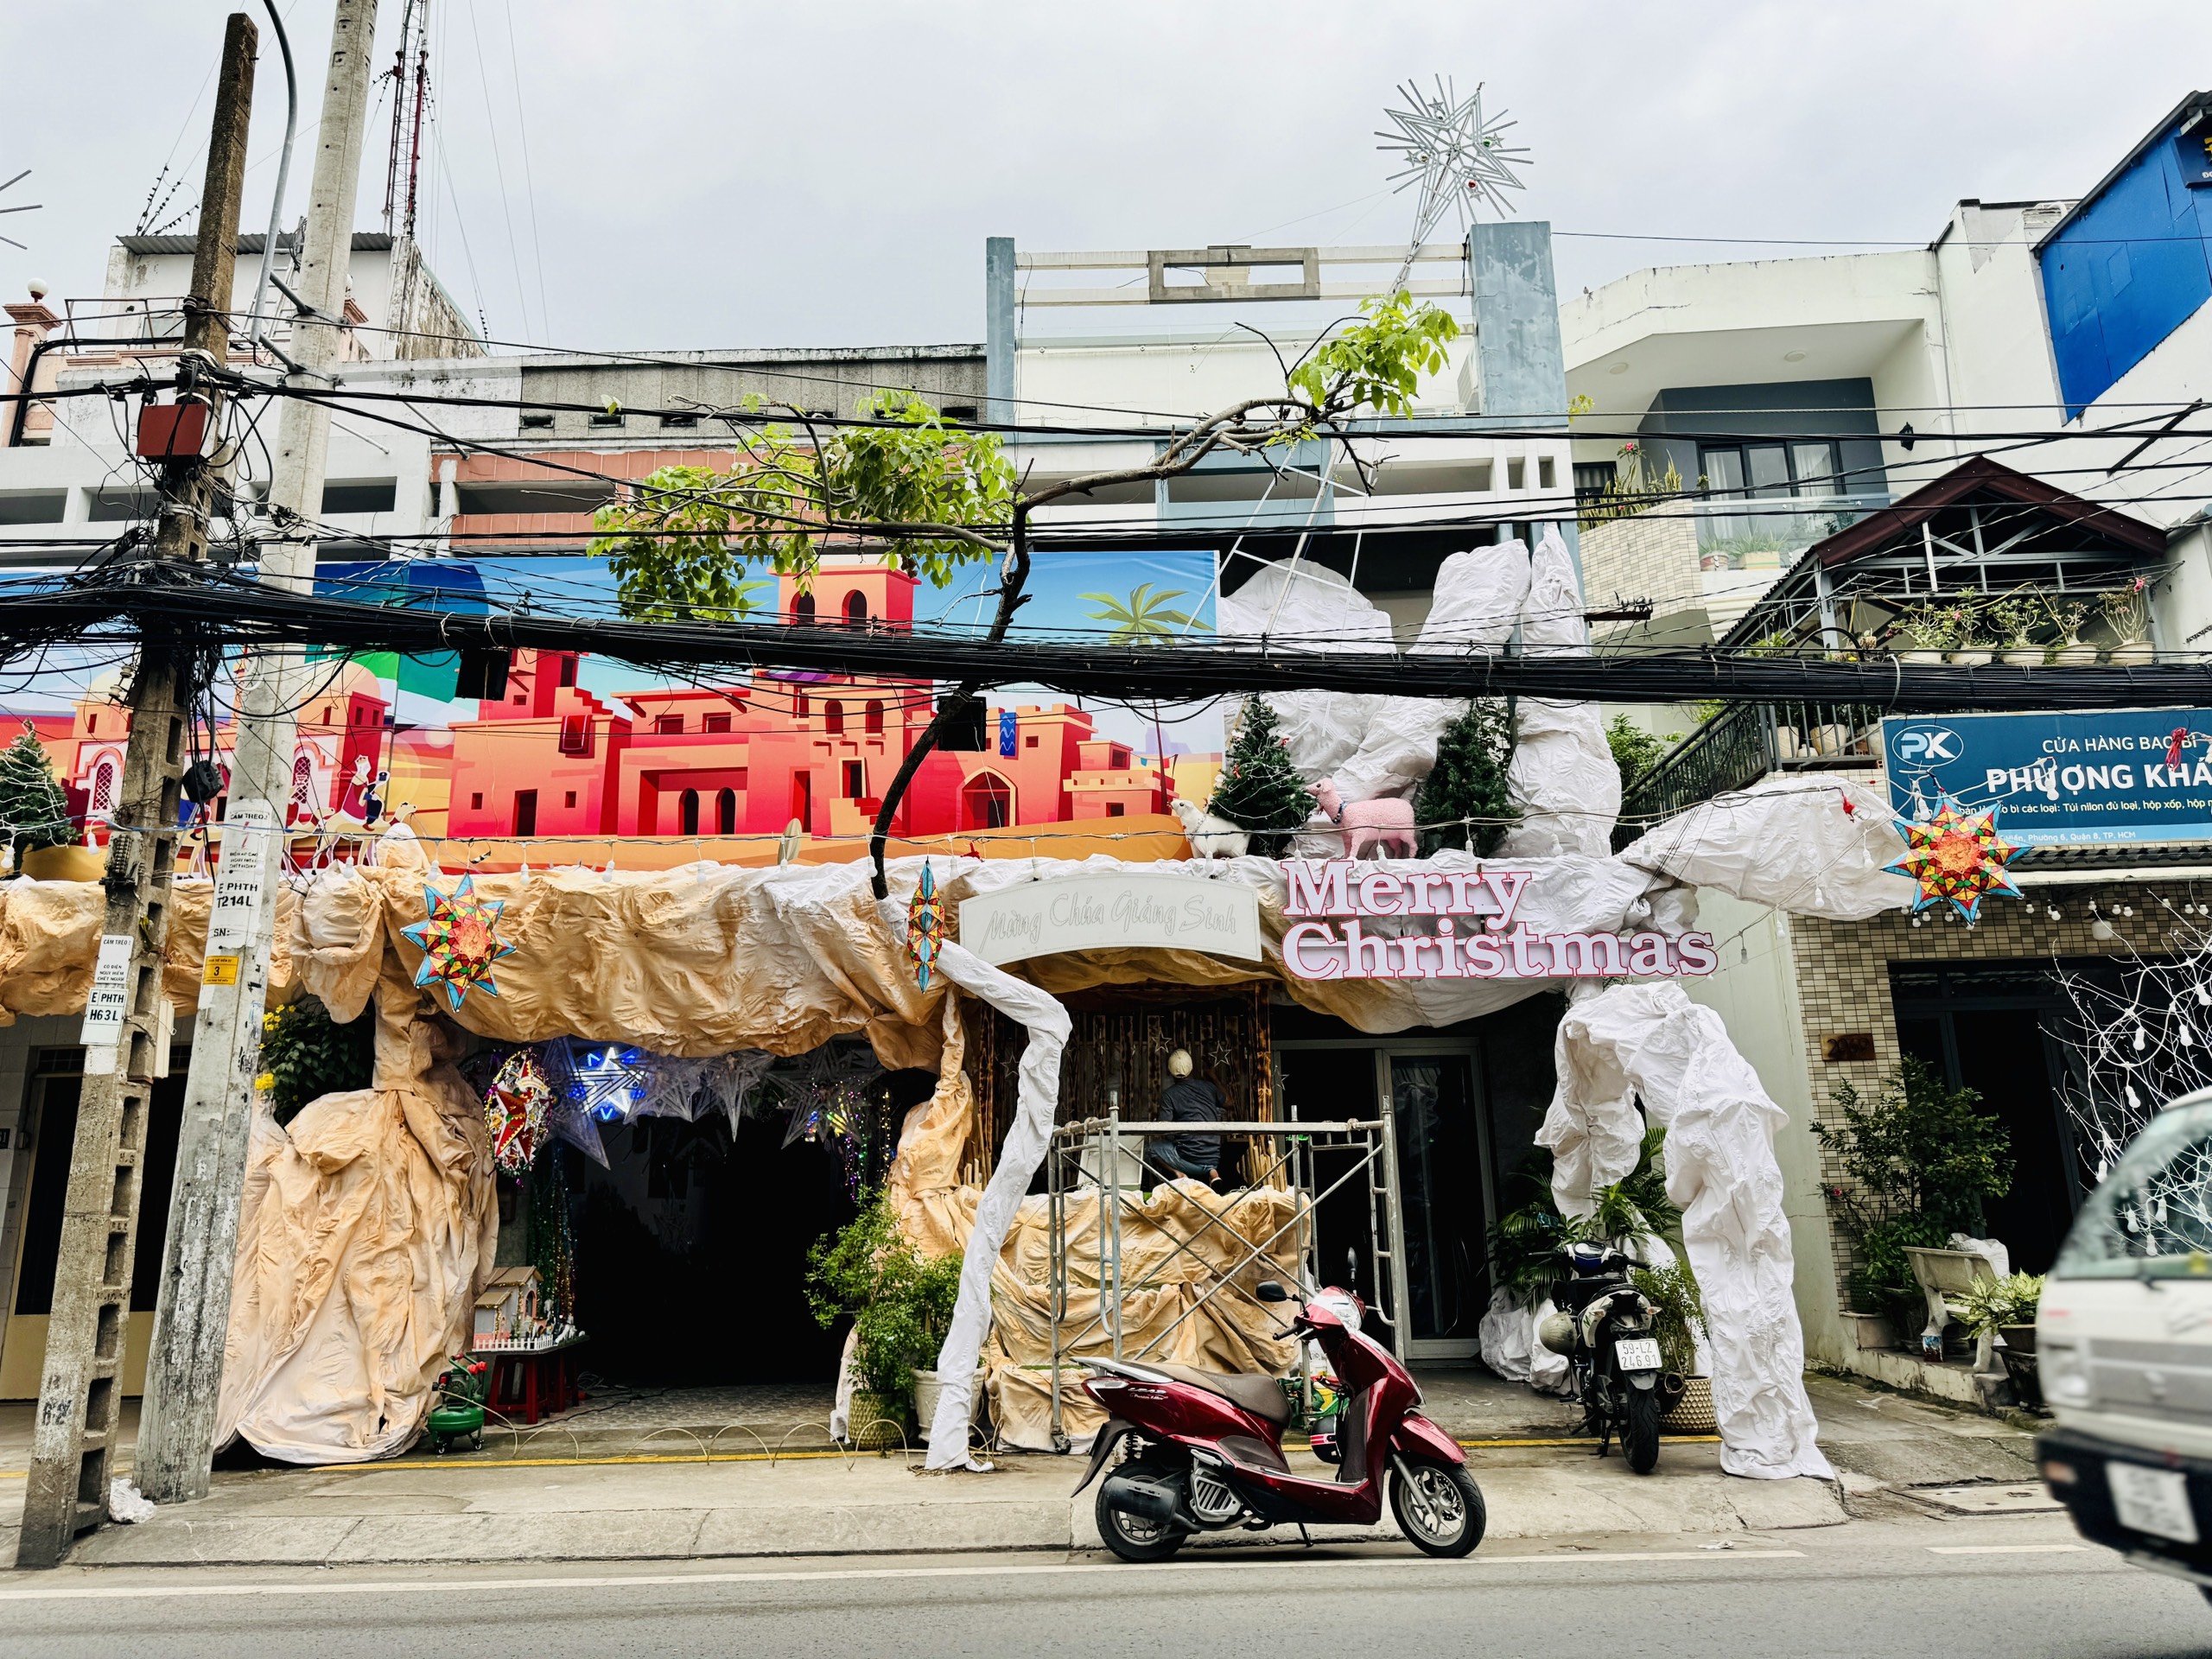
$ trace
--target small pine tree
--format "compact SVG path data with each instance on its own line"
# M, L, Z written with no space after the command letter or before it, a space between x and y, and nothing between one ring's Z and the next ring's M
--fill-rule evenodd
M1314 810L1314 799L1278 735L1278 715L1262 699L1254 696L1243 704L1236 733L1206 810L1250 832L1252 853L1277 856L1287 844L1288 834L1304 826Z
M1421 834L1424 855L1445 848L1466 849L1483 857L1493 853L1518 814L1508 791L1507 772L1514 743L1515 721L1513 701L1478 700L1446 728L1440 739L1435 764L1416 796L1415 820L1429 827Z
M66 844L72 839L66 796L46 752L35 733L27 727L11 746L0 753L0 830L12 844L18 866L22 854L30 849Z

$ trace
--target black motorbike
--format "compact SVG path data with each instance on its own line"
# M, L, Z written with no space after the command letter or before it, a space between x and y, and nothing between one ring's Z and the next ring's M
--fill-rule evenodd
M1563 1247L1567 1268L1554 1294L1557 1311L1544 1320L1537 1334L1546 1347L1569 1360L1571 1393L1583 1408L1586 1431L1599 1436L1598 1456L1603 1457L1617 1437L1628 1466L1639 1475L1650 1472L1657 1461L1662 1387L1661 1348L1653 1329L1654 1308L1630 1281L1630 1269L1643 1265L1611 1244L1578 1243Z

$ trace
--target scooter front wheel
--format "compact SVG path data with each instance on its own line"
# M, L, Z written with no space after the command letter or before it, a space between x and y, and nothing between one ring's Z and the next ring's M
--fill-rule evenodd
M1483 1539L1486 1528L1486 1506L1476 1482L1463 1466L1402 1459L1394 1462L1390 1486L1391 1509L1402 1533L1424 1554L1441 1557L1461 1557L1471 1553Z
M1109 1549L1119 1558L1132 1562L1151 1562L1166 1559L1179 1549L1188 1535L1174 1526L1123 1510L1109 1501L1109 1486L1102 1484L1094 1506L1097 1529Z

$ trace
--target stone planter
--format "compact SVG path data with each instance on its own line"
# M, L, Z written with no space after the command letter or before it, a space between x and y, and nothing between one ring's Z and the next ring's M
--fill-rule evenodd
M2096 662L2099 653L2098 648L2094 645L2076 640L2056 651L2051 659L2054 665L2070 666L2082 666L2092 665Z
M852 1445L861 1450L896 1449L906 1443L908 1397L901 1395L876 1394L855 1389L851 1397L848 1436Z
M2156 650L2148 640L2133 640L2125 642L2113 648L2108 659L2111 665L2126 667L2152 664L2156 659Z
M105 871L106 854L101 849L77 845L66 845L28 849L22 855L20 873L37 880L99 881Z
M2036 1326L2032 1324L2001 1325L1999 1333L2005 1344L1997 1351L2018 1404L2041 1410L2044 1403L2040 1388L2036 1344Z
M1940 665L1947 661L1947 654L1942 650L1929 648L1910 648L1897 653L1898 660L1907 664L1923 665Z
M944 1386L944 1379L934 1370L917 1370L912 1389L912 1401L918 1438L925 1444L928 1443ZM986 1371L979 1367L974 1374L969 1421L973 1424L983 1403Z
M2042 665L2044 660L2045 653L2043 647L2022 646L2007 648L1997 653L1993 660L2001 665L2012 666L2031 666Z

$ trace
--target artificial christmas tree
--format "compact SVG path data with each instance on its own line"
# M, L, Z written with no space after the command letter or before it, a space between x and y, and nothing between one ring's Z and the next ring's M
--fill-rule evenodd
M1510 798L1506 778L1515 738L1513 700L1477 700L1440 734L1435 764L1418 793L1415 808L1416 823L1428 827L1421 832L1424 856L1442 848L1464 848L1484 857L1493 852L1518 813Z
M23 855L29 850L69 844L73 838L66 796L46 752L35 733L27 728L0 756L0 833L4 833L14 849L15 868L20 870Z
M1313 814L1314 799L1277 734L1278 715L1261 697L1249 697L1239 715L1238 728L1206 810L1247 830L1253 836L1249 851L1261 855L1278 856L1287 844L1288 834L1302 827Z

